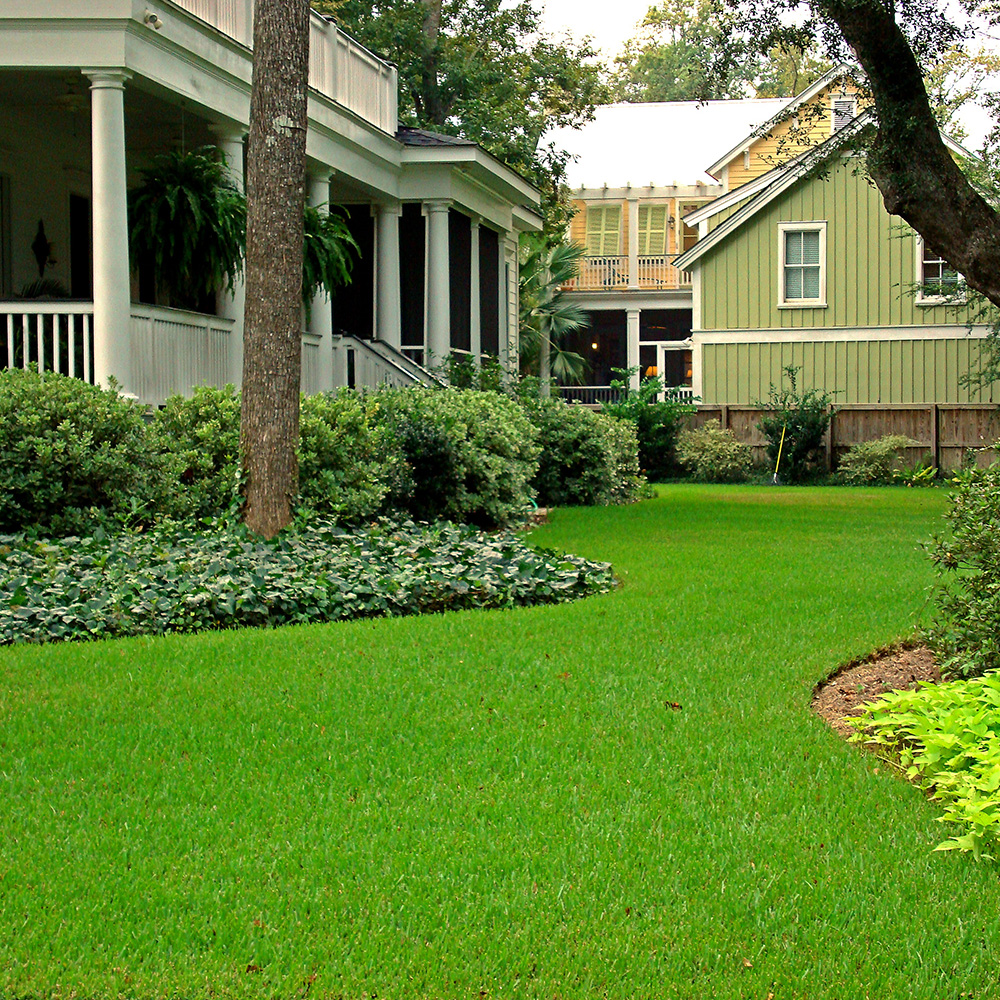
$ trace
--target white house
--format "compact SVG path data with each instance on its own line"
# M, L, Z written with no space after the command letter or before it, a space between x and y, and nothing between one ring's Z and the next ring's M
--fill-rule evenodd
M241 381L242 289L220 296L214 315L141 304L129 267L125 193L154 155L169 149L218 145L234 175L241 176L249 113L253 0L0 0L0 366L34 364L105 384L113 376L126 391L151 404L199 384ZM517 357L517 239L520 231L539 229L539 193L521 177L473 144L397 126L396 68L364 49L325 17L312 13L307 152L312 203L345 205L362 254L351 286L333 302L315 302L303 341L303 389L311 393L350 383L401 382L423 377L419 365L442 363L451 352ZM59 280L71 293L70 300L24 300L18 292L41 275Z

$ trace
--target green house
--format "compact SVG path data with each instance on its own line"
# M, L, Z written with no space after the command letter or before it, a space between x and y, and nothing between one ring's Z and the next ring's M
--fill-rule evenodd
M979 368L987 329L981 309L962 298L960 277L901 219L888 214L855 149L860 132L870 125L870 112L862 112L818 145L730 191L684 218L687 225L698 227L699 241L676 260L674 265L692 274L693 392L707 404L748 405L767 398L771 385L780 385L786 366L800 368L799 385L832 393L837 404L1000 403L1000 382L979 391L964 386L963 376ZM945 140L956 156L972 156L950 139Z

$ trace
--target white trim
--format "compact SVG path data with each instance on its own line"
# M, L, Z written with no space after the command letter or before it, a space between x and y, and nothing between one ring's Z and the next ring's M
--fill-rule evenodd
M827 221L785 222L778 223L778 309L825 308L827 304L826 298L827 270ZM786 262L785 257L788 233L818 232L819 236L818 258L819 278L819 295L815 298L804 298L790 299L786 298Z
M959 275L956 291L962 291L953 297L941 295L925 295L924 290L925 283L923 270L924 258L925 240L919 233L915 233L915 301L915 305L922 308L938 306L949 306L960 307L966 303L965 287L961 282L963 276Z
M989 335L989 325L968 326L961 324L935 326L910 326L865 328L859 327L771 329L749 330L745 329L692 331L692 340L696 345L721 344L798 343L823 342L891 341L982 339Z

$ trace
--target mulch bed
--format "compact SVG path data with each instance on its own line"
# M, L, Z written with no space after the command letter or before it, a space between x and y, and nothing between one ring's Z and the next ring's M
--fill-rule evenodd
M940 683L941 677L932 652L925 646L896 646L877 651L861 661L848 664L815 689L812 704L813 709L840 735L846 739L855 732L844 721L847 717L859 715L861 705L888 691L904 689L915 689L920 682Z

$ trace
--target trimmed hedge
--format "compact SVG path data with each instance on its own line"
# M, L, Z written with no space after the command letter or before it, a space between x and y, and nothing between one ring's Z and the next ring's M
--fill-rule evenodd
M150 449L141 408L117 394L66 376L48 374L42 379L36 372L10 369L0 372L0 531L10 532L30 525L61 534L85 531L104 520L124 519L151 507L155 509L170 501L164 489L168 476L162 456Z
M749 446L737 440L731 430L721 428L719 420L710 420L702 427L682 431L678 436L676 451L678 460L698 481L723 483L742 482L749 478L752 468L752 455Z
M525 410L537 430L541 451L538 470L533 481L539 503L545 506L578 505L605 505L630 502L638 498L643 481L639 475L637 431L635 423L592 411L585 407L568 405L556 399L526 401Z

